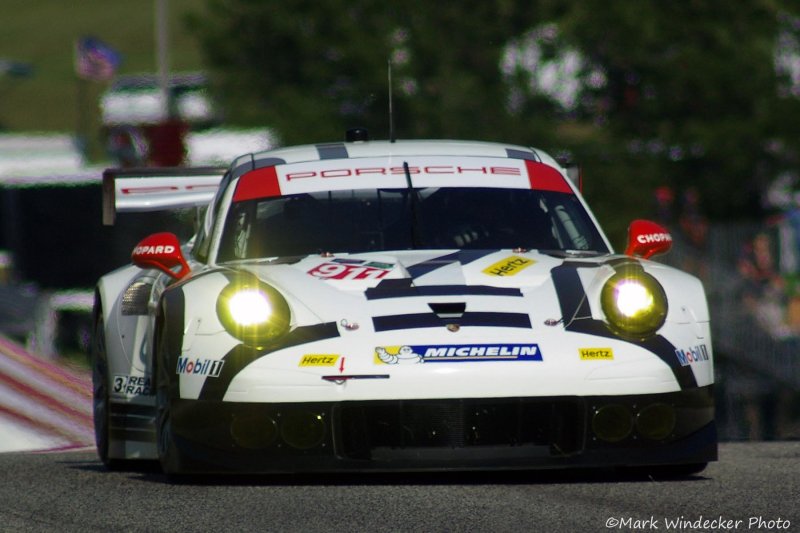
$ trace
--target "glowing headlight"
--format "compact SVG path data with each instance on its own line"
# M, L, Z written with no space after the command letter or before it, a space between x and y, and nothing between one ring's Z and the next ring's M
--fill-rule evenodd
M287 302L279 292L270 286L255 280L240 280L233 281L222 290L217 301L217 313L222 324L229 333L246 344L261 347L273 342L285 334L289 330L290 312Z
M247 327L268 321L273 311L270 302L265 294L256 289L245 289L233 294L228 301L228 307L233 321L241 326Z
M654 306L654 299L652 293L643 285L637 280L623 280L617 285L616 292L616 305L620 313L627 318L633 318L640 314L648 312Z
M640 269L626 269L617 272L606 283L601 292L601 306L610 327L617 333L624 336L639 338L645 338L655 333L663 324L666 318L667 310L667 300L663 289L656 279Z

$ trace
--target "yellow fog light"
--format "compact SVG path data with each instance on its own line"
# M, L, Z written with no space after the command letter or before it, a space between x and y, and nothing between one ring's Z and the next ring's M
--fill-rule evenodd
M665 323L667 312L667 299L662 287L654 277L646 273L641 269L628 268L615 273L606 283L601 292L601 306L610 327L618 334L623 336L642 339L652 335Z
M633 420L631 412L627 407L617 404L609 404L601 407L595 411L591 421L592 429L595 435L602 440L613 443L621 441L629 435L633 428Z
M252 449L262 449L267 447L274 443L278 434L277 424L275 420L267 416L260 413L250 413L246 414L236 414L231 422L230 431L232 436L236 443L245 448Z
M667 404L659 403L649 405L643 409L637 414L635 423L638 433L644 437L653 440L662 440L668 437L673 432L676 422L676 414L673 408Z
M297 411L282 414L280 425L280 431L282 439L290 446L296 449L303 450L307 450L315 447L319 445L323 442L325 435L325 425L324 418L321 414L308 411Z

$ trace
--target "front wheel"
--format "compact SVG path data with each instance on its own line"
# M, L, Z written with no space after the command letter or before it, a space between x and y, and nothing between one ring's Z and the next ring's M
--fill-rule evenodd
M181 470L181 461L180 454L174 442L171 409L172 393L170 379L166 336L162 326L157 329L156 352L153 357L154 371L156 386L156 433L157 451L162 470L167 475L179 474Z

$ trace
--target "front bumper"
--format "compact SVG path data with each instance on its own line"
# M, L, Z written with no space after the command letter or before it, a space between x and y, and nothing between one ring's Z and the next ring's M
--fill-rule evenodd
M270 404L177 400L172 403L173 438L184 472L258 472L407 471L574 468L673 465L691 465L717 460L717 445L712 386L671 393L627 396L436 399L393 401L359 401L312 403Z

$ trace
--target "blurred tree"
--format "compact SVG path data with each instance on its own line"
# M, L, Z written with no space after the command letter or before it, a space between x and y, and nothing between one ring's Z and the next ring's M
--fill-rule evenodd
M502 0L449 4L416 0L373 2L362 0L210 0L206 14L189 18L190 25L202 41L232 121L242 124L267 124L277 129L285 143L341 140L346 127L367 126L375 139L389 136L387 62L393 64L395 128L397 138L451 137L528 143L579 160L586 169L586 194L612 235L621 235L630 217L652 216L653 192L661 183L682 190L696 185L712 217L739 217L757 208L757 191L783 167L798 163L796 123L800 113L800 38L797 6L788 0L750 0L742 2L620 2L537 0Z
M456 137L495 139L499 136L525 143L549 131L540 120L529 122L529 117L511 117L504 106L507 87L497 68L508 38L533 24L540 14L526 1L475 2L471 5L434 3L417 0L374 2L364 0L288 1L211 0L206 16L191 17L188 22L202 39L208 59L215 68L230 115L239 122L269 124L277 129L286 143L341 139L348 126L367 126L376 138L389 136L387 63L391 60L396 132L398 137Z
M625 154L619 161L652 173L643 182L661 181L683 190L696 185L705 199L705 208L714 216L737 216L757 208L756 190L774 175L781 162L776 160L772 142L791 108L792 123L799 118L797 98L779 98L779 76L775 69L778 38L782 20L789 15L779 2L748 1L735 3L694 1L690 2L575 2L560 21L560 27L581 50L585 50L593 62L603 66L608 80L593 115L613 141L610 154Z

